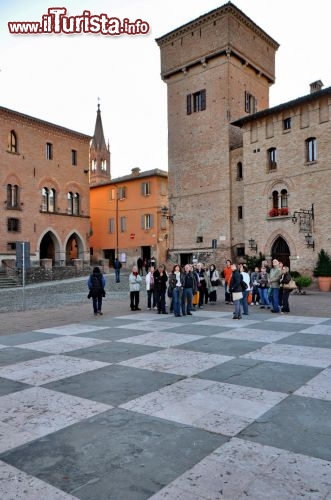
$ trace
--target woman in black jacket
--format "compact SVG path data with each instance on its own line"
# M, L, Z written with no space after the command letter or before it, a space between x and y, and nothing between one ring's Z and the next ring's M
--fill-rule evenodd
M167 286L168 277L164 265L159 265L157 270L154 273L154 285L155 297L157 305L158 310L158 314L167 314L165 307L166 307L166 303L165 298Z
M290 293L292 290L288 288L287 288L283 286L287 284L291 281L291 277L288 266L287 268L285 265L282 269L282 274L280 280L280 286L282 290L282 307L281 312L287 315L290 311L289 306L289 297Z
M238 319L238 320L242 318L241 313L241 308L240 299L243 297L241 284L242 280L242 276L237 267L235 263L231 264L232 274L229 286L229 291L233 294L234 312L233 319Z

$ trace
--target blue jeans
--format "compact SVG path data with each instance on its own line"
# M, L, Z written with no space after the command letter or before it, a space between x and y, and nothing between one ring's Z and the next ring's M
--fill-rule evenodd
M172 305L175 316L180 316L181 312L181 308L182 294L182 288L177 286L173 289L172 296Z
M191 313L192 305L193 292L192 288L185 288L183 289L182 298L182 314L185 315Z
M115 269L115 273L116 283L119 283L120 281L120 271L119 269Z
M260 298L260 305L269 307L270 305L268 294L268 289L267 287L263 288L259 287L258 290Z
M234 316L236 317L240 317L241 315L241 300L243 299L233 300L234 306Z
M101 312L102 304L102 295L97 295L99 296L93 296L92 299L94 313Z
M278 313L280 311L279 302L279 288L271 288L270 291L270 296L272 305L272 309L273 311Z
M243 297L244 298L240 299L240 303L243 309L243 313L246 315L248 315L248 307L247 298L249 291L247 290L242 291Z

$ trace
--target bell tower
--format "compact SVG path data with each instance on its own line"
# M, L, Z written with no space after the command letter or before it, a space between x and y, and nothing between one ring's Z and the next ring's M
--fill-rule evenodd
M101 116L100 105L98 102L97 116L96 119L94 134L90 143L89 169L90 179L90 184L93 185L99 184L105 182L109 182L111 178L111 167L109 145L107 146L105 141Z

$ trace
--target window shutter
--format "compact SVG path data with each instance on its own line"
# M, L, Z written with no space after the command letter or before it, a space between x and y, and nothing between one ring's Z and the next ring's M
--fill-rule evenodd
M201 90L201 110L205 110L206 108L206 89L202 89L204 90Z
M142 215L141 218L141 228L144 229L145 229L145 215Z
M249 101L250 101L249 97L250 97L248 92L245 91L245 112L249 113L250 110L249 105Z
M150 228L153 228L154 226L154 218L153 214L150 214Z
M254 104L253 113L256 113L257 111L257 100L258 99L254 98Z
M187 115L190 115L192 112L192 96L193 95L189 94L187 96Z
M141 183L141 195L144 196L145 194L145 183Z

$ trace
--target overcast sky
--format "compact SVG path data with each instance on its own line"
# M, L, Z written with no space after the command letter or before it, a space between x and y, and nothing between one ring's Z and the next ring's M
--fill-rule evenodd
M83 0L50 1L0 0L0 105L30 115L91 135L93 134L97 107L99 97L106 142L109 138L112 157L112 177L127 175L134 166L146 170L157 168L167 170L167 141L166 86L160 78L160 54L155 39L227 2L208 0ZM309 83L321 79L325 87L331 86L330 41L331 2L323 0L233 0L234 4L280 44L276 57L276 83L270 88L270 106L276 105L309 93ZM41 21L50 7L66 7L68 16L80 16L85 9L98 16L104 13L110 18L127 19L131 22L140 19L148 23L151 31L146 35L104 36L100 34L84 34L14 35L9 33L7 22L18 21Z

